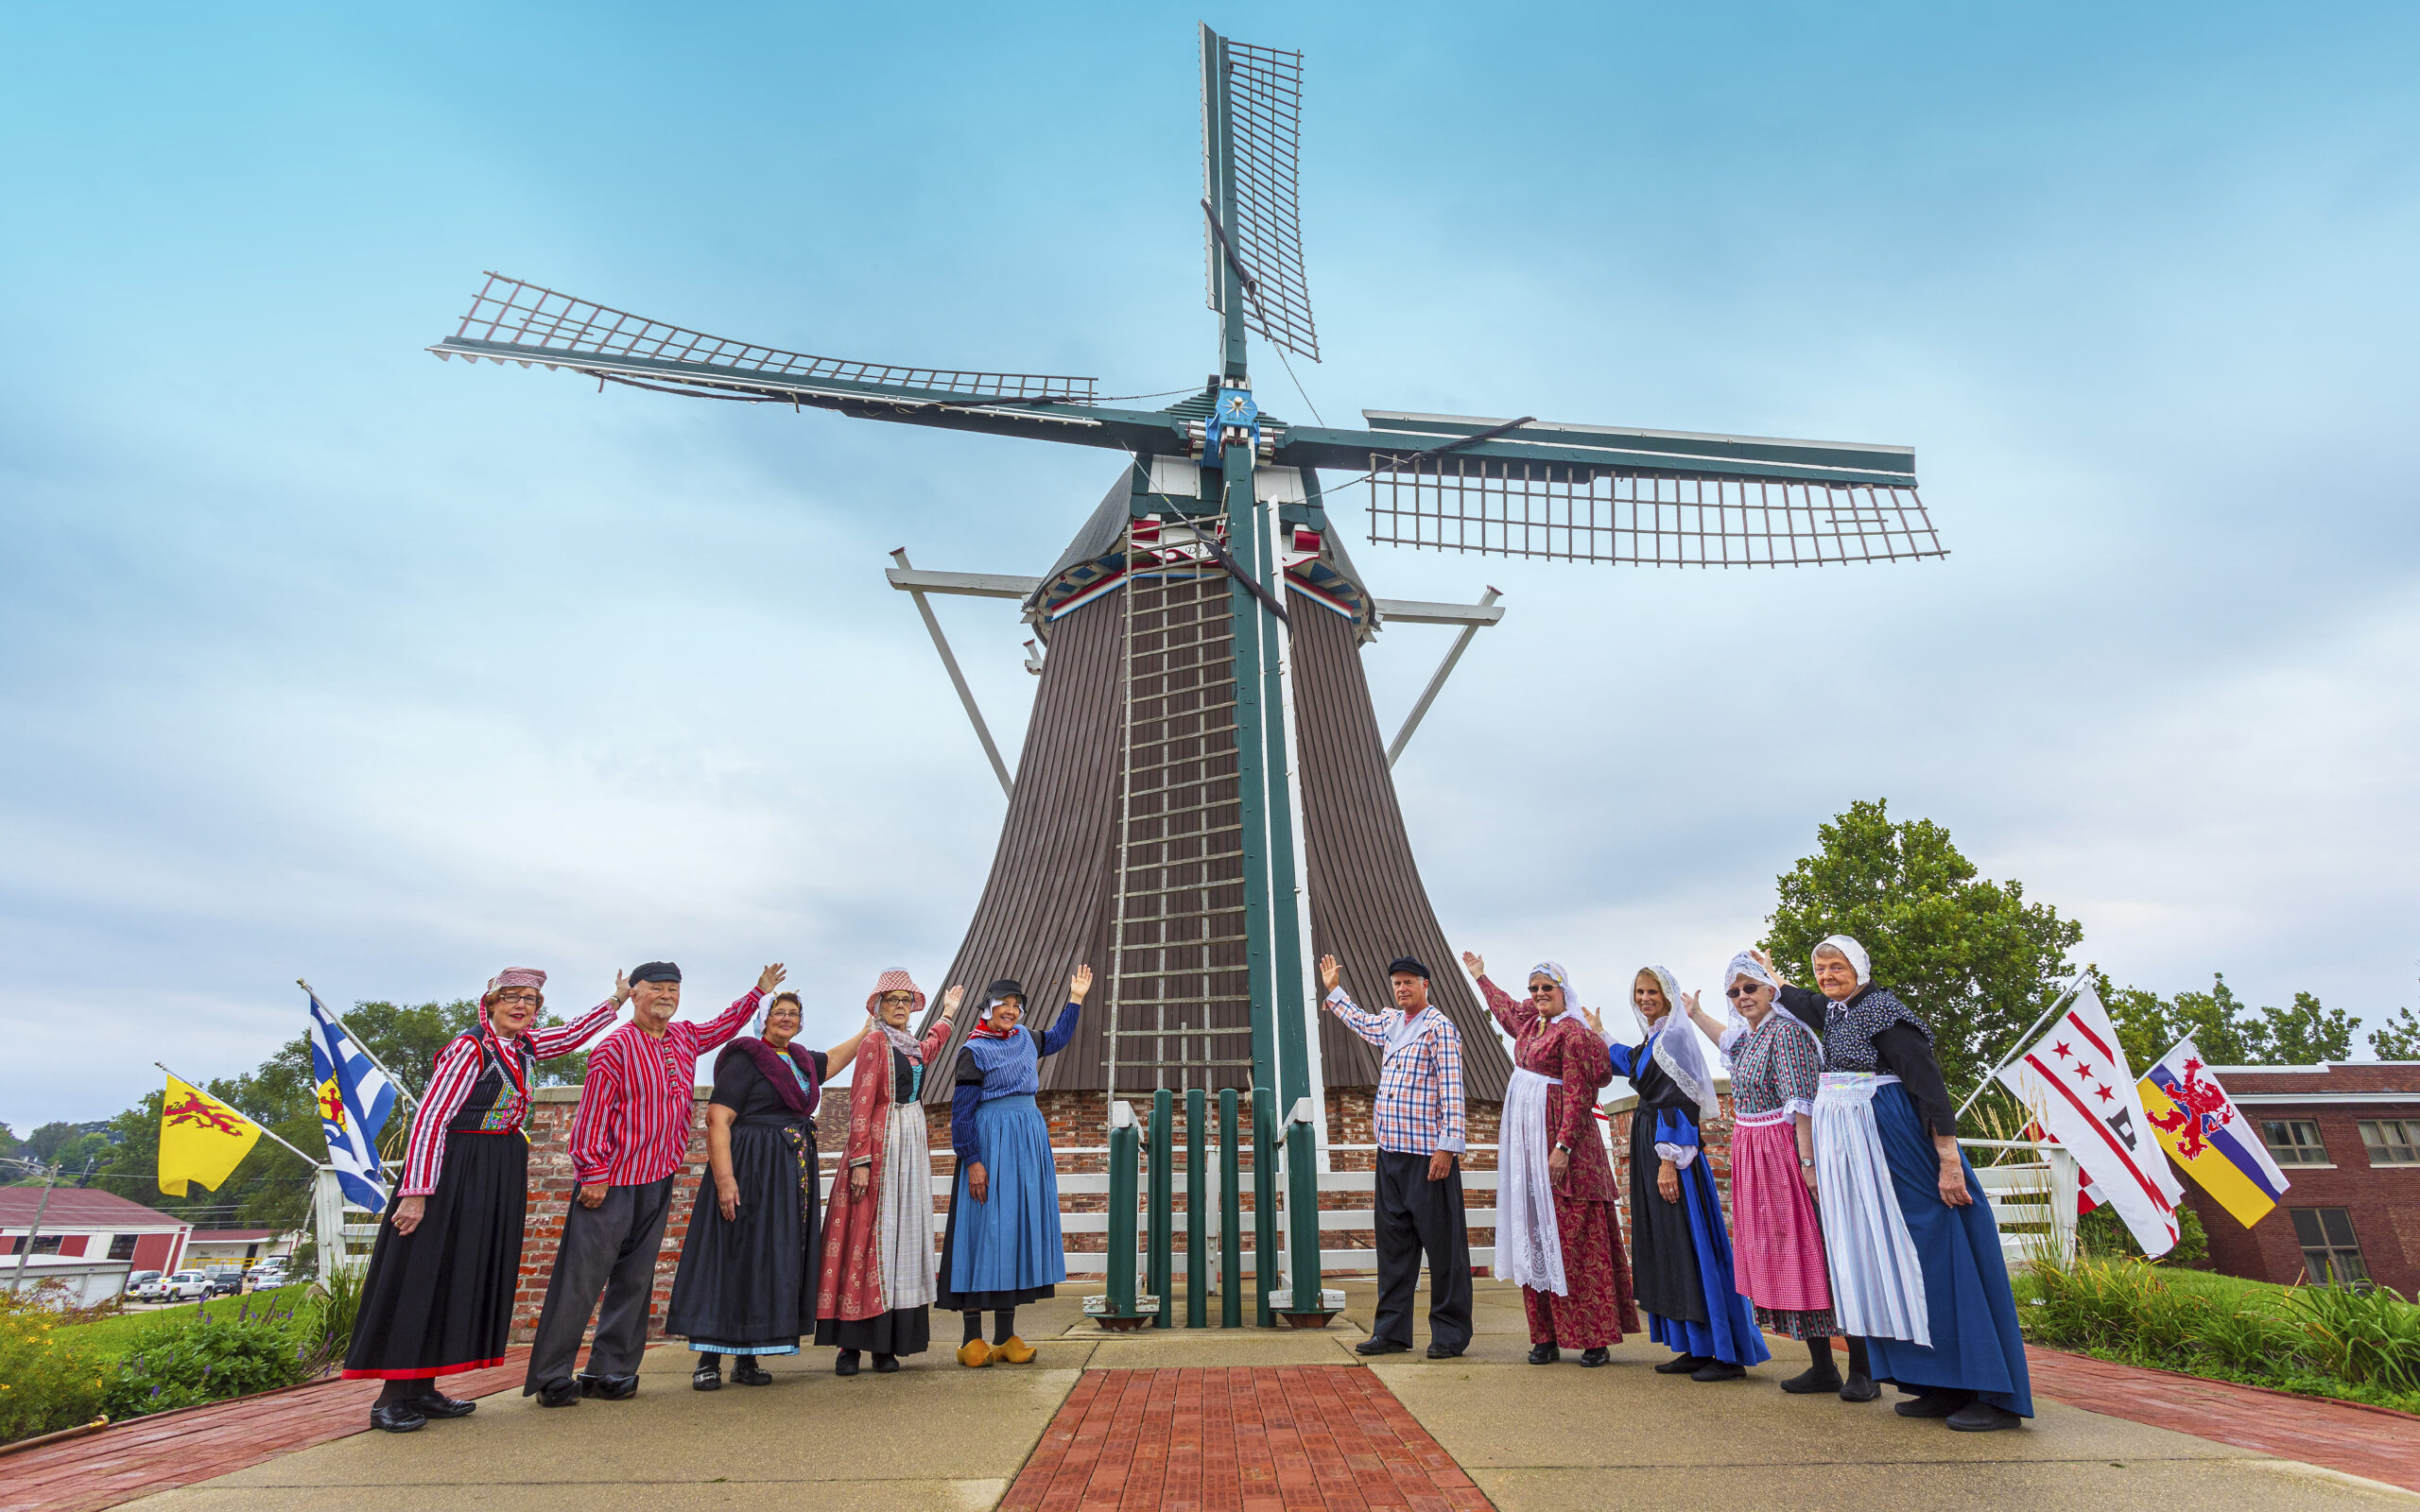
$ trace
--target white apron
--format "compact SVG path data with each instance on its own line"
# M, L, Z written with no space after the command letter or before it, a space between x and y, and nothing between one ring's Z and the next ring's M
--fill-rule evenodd
M1844 1333L1929 1345L1928 1316L1922 1272L1881 1144L1872 1105L1876 1089L1900 1079L1889 1074L1826 1072L1822 1074L1812 1118L1820 1195L1818 1204L1829 1268L1835 1314Z
M1497 1206L1497 1254L1505 1274L1524 1287L1568 1297L1553 1199L1549 1160L1552 1145L1548 1122L1548 1091L1560 1083L1538 1073L1515 1067L1508 1086L1501 1117Z

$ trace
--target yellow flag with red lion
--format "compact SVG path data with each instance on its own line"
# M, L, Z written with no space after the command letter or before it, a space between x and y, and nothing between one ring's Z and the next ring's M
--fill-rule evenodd
M232 1108L172 1075L167 1077L162 1110L158 1168L159 1188L169 1195L187 1196L189 1181L198 1181L206 1189L216 1190L260 1139L261 1129Z

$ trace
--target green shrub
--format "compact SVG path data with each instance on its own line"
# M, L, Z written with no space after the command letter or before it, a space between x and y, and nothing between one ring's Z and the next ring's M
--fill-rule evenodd
M300 1321L300 1331L316 1366L322 1368L340 1365L349 1348L362 1299L367 1266L362 1262L333 1267L330 1274L313 1287L310 1301Z
M102 1415L107 1366L57 1332L59 1314L31 1297L0 1293L0 1442L9 1442L90 1422Z
M2077 1237L2080 1249L2099 1259L2144 1259L2143 1251L2113 1205L2105 1203L2078 1219ZM2208 1238L2196 1211L2188 1205L2178 1208L2180 1238L2169 1252L2152 1263L2198 1269L2207 1264Z
M2288 1374L2293 1367L2296 1349L2303 1343L2303 1331L2273 1307L2248 1303L2234 1307L2211 1304L2200 1321L2191 1344L2211 1366L2232 1374L2262 1377Z
M2297 1286L2289 1293L2288 1301L2303 1327L2312 1363L2345 1381L2400 1394L2420 1391L2420 1307L2406 1301L2390 1287L2375 1286L2360 1290L2339 1287Z
M224 1304L144 1332L126 1355L116 1377L109 1383L106 1400L112 1418L130 1417L211 1401L294 1383L316 1374L309 1345L298 1339L291 1312L238 1307L232 1314Z

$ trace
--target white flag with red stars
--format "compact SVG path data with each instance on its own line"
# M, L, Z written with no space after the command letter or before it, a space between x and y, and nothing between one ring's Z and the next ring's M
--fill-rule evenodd
M2171 1248L2180 1233L2175 1210L2185 1194L2169 1170L2164 1150L2148 1126L2135 1081L2102 1005L2088 982L2080 988L2071 1005L2038 1040L1998 1073L1998 1077L2027 1107L2036 1122L2073 1155L2097 1195L2115 1206L2147 1256L2155 1258Z

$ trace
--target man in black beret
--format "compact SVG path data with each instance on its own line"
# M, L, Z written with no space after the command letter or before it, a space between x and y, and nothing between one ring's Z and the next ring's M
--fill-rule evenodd
M1411 1312L1424 1251L1430 1271L1429 1359L1461 1355L1473 1332L1471 1267L1459 1159L1465 1146L1465 1102L1460 1033L1448 1017L1429 1003L1430 973L1421 961L1405 954L1388 966L1396 1013L1364 1011L1343 991L1337 957L1327 955L1319 964L1327 1006L1352 1033L1381 1051L1382 1068L1373 1121L1378 1149L1374 1208L1379 1289L1372 1337L1356 1348L1365 1356L1400 1352L1412 1346Z

